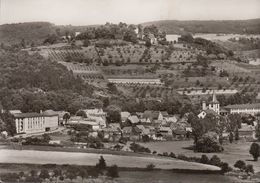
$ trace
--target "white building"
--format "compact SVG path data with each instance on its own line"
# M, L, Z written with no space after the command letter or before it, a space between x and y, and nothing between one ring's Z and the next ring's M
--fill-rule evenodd
M32 134L45 132L54 130L58 128L58 123L59 119L58 115L51 115L40 113L16 113L12 115L15 117L16 130L17 134L25 133L26 134Z
M256 103L252 104L246 104L232 105L226 106L225 109L226 109L232 114L236 113L239 114L244 114L257 115L255 114L260 113L260 103Z
M104 110L100 108L101 109L89 109L83 110L86 114L88 119L94 120L98 125L100 125L101 128L105 128L106 126L106 116L107 116L106 112L102 111Z
M163 84L160 79L144 79L146 78L141 79L137 78L129 79L124 79L110 78L107 80L111 83L120 84L150 84L159 85L163 85Z

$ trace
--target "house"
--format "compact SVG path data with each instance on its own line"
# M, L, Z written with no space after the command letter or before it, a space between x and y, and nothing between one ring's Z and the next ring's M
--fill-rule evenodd
M131 114L128 112L121 112L120 115L121 115L121 119L122 123L125 123L129 116L130 118Z
M86 119L82 120L81 119L78 123L78 124L82 124L88 126L89 129L95 131L99 131L101 128L99 124L97 122Z
M159 121L163 121L164 118L163 117L162 113L159 111L153 111L147 110L145 111L144 112L142 118L143 120L144 118L147 122L149 120L150 122L154 122L155 120Z
M85 113L88 119L94 120L95 122L99 124L101 128L105 128L106 126L106 116L107 114L102 110L104 109L87 109L83 110Z
M255 114L260 113L260 103L255 103L253 104L245 104L233 105L229 105L225 107L224 108L229 111L230 114L244 114L257 115Z
M96 109L87 109L83 110L86 114L88 118L97 117L107 118L106 117L106 112L104 112L102 108L98 109L94 108Z
M128 139L133 141L140 140L141 138L141 133L139 129L132 127L125 127L122 129L122 133L124 138L128 138Z
M15 122L16 128L16 133L19 134L30 134L41 133L49 131L52 131L58 128L59 120L59 118L57 114L37 113L16 113L14 114L13 114Z
M160 126L158 133L162 135L164 137L172 137L172 131L170 127L166 127L162 126L161 128Z
M200 119L203 119L207 116L205 115L212 114L216 116L218 116L218 115L214 110L208 109L206 110L204 110L199 113L198 116Z
M164 118L167 124L168 123L175 123L178 121L179 117L176 115L169 115L168 117L164 117Z
M185 130L181 129L176 129L172 131L173 133L173 137L177 139L181 139L185 138L185 137L187 133Z
M140 122L139 118L135 115L130 115L132 116L128 117L127 121L129 121L132 125L135 124L139 123Z

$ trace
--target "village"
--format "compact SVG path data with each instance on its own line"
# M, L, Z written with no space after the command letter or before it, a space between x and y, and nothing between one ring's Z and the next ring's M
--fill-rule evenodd
M213 183L226 182L256 183L260 180L260 165L258 160L260 156L260 75L259 52L260 32L254 28L260 25L246 21L230 22L214 21L211 26L204 22L150 22L137 24L117 23L108 22L104 24L89 26L57 25L46 22L35 22L1 25L0 44L0 183L27 182L57 183L80 182L129 183L142 182L146 183L155 182L171 183L180 177L183 182L189 182L194 179L194 183L209 182ZM244 29L248 25L252 29Z

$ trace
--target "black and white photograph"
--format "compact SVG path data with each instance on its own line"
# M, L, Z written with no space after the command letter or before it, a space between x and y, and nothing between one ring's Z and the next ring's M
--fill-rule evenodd
M260 183L260 0L0 0L0 183Z

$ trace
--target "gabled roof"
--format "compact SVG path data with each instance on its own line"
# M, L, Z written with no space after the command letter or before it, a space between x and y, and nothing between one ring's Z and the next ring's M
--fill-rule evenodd
M130 122L134 124L139 123L139 118L135 115L131 115L133 116L128 117L128 119Z
M122 112L120 113L121 115L121 119L122 121L126 121L127 119L130 115L130 113L128 112Z

